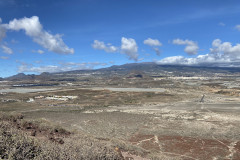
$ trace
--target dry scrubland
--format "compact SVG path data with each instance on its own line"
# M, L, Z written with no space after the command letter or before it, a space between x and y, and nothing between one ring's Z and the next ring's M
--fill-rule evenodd
M78 134L73 136L72 133L58 126L54 126L45 121L24 121L22 115L6 114L1 113L0 117L1 121L0 126L0 142L1 140L0 151L1 159L35 159L39 160L46 159L71 159L75 160L82 159L122 159L119 153L113 150L113 146L109 144L101 142L98 140L86 135L82 135Z
M131 73L129 77L93 78L89 80L80 80L72 82L64 81L56 86L43 87L45 90L38 90L42 87L17 87L18 93L10 92L13 85L24 83L19 81L12 82L2 82L0 87L6 91L0 94L0 127L0 154L2 159L137 159L182 159L186 160L227 159L240 160L240 96L240 81L239 76L225 77L210 76L194 77L171 76L152 78L138 73L138 77Z

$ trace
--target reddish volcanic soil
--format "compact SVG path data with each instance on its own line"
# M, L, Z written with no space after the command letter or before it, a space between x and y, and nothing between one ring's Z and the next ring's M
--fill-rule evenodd
M240 142L232 142L224 140L219 140L214 138L212 139L193 138L189 137L177 136L167 136L145 135L139 135L141 134L133 136L128 140L133 144L140 146L145 149L153 151L167 154L174 157L174 156L183 158L184 159L199 159L203 160L210 159L222 159L222 157L225 157L225 159L231 159L236 160L240 159Z

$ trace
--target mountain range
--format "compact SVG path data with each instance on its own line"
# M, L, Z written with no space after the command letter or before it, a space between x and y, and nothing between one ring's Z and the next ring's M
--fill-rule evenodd
M61 72L53 73L44 72L38 75L33 74L29 74L27 75L23 73L21 73L5 78L0 78L0 80L14 81L31 80L42 80L40 81L49 80L53 80L72 81L76 80L76 78L80 77L95 76L110 77L119 76L123 76L128 74L134 71L135 72L142 72L149 75L150 76L199 76L197 75L204 76L210 76L213 74L229 74L240 73L240 68L234 67L218 67L190 66L168 65L159 65L155 63L150 62L148 63L144 62L146 63L130 63L122 65L114 65L110 67L97 69L87 70L77 70Z

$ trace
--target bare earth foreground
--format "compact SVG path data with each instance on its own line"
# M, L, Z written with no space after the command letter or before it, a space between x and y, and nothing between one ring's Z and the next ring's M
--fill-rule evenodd
M39 120L63 127L71 133L64 136L45 132L41 132L30 124L19 126L20 130L27 133L29 137L35 138L41 141L50 141L60 146L68 144L68 141L76 139L80 140L91 137L88 143L82 141L77 145L86 145L91 142L97 145L93 147L106 146L109 153L119 155L112 159L152 159L165 159L204 160L231 159L236 160L240 159L240 99L239 95L240 91L240 79L205 77L183 77L144 79L131 78L131 79L121 86L112 84L98 85L88 85L84 84L64 82L60 85L56 86L43 87L20 87L16 88L12 87L13 82L2 82L0 93L0 112L10 114L21 113L26 121ZM144 83L145 80L146 83L153 82L147 87L140 87L138 82ZM97 159L108 159L106 156Z

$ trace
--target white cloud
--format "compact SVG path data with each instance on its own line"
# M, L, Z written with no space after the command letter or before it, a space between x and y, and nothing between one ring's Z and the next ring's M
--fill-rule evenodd
M9 57L3 56L1 56L0 59L7 60L5 59L9 59Z
M5 27L1 24L2 23L2 19L0 18L0 44L2 40L6 35L6 31ZM0 45L0 48L2 48L3 52L8 54L12 54L13 53L12 49L3 44L4 45Z
M1 17L0 20L0 43L2 40L6 35L6 29L2 26L1 21L2 23Z
M63 54L72 54L74 53L74 49L70 48L63 42L62 37L60 34L53 35L44 30L37 16L34 16L30 18L23 17L25 18L19 19L15 19L9 22L9 24L5 24L3 25L6 29L18 31L20 30L24 30L26 34L32 38L34 42L38 43L38 44L52 52Z
M3 29L0 25L0 43L5 36L6 35L5 32L4 27Z
M155 39L147 38L149 39L144 40L144 42L142 42L146 45L153 46L162 46L162 44L159 40Z
M37 53L42 54L44 53L44 51L39 49L40 50L32 50L33 53Z
M118 47L114 46L111 44L110 43L106 44L104 42L96 40L94 40L94 44L93 42L92 46L94 49L103 50L110 53L119 52L123 54L126 54L129 58L130 59L137 61L138 61L138 48L137 44L135 40L131 38L128 38L122 37L121 42L121 47ZM121 49L118 49L119 48Z
M240 25L236 25L235 28L236 29L239 31L240 31Z
M2 48L4 53L9 54L13 54L13 53L12 49L8 47L5 45L1 45L0 47Z
M60 71L59 66L50 65L46 66L43 66L35 67L31 64L23 63L22 62L20 66L18 66L18 71L19 73L26 72L35 72L39 73L46 72L56 72Z
M173 42L173 44L180 45L186 45L185 49L183 50L190 55L194 55L197 54L199 48L197 43L193 41L189 40L185 39L187 40L178 39L174 39Z
M116 52L118 49L118 48L110 44L105 45L105 43L101 41L95 40L94 39L94 44L93 42L92 46L94 49L103 50L107 52L112 53Z
M210 48L210 53L203 55L198 55L197 57L193 58L186 58L182 56L178 56L168 57L163 59L159 61L157 61L158 64L162 64L187 65L202 65L221 66L236 66L240 67L240 44L236 44L234 47L230 42L223 42L219 39L215 39L212 43L212 48Z
M185 62L185 58L182 56L173 56L171 57L167 57L157 62L159 64L189 64Z
M43 63L42 62L41 60L36 60L38 61L34 61L34 63L39 64Z
M212 43L213 48L210 49L211 53L214 54L218 54L223 56L223 57L232 61L238 59L236 60L240 60L240 44L236 44L235 46L231 46L233 45L229 42L224 42L222 43L220 39L215 39Z
M59 65L55 65L37 66L32 65L34 64L29 64L22 62L17 62L21 64L22 65L18 66L18 71L19 73L24 72L34 72L38 73L47 72L53 73L54 72L61 72L75 70L89 69L93 69L98 66L104 66L108 64L104 63L97 62L79 63L72 62L64 63L59 63Z
M137 44L135 40L131 38L128 38L122 37L121 42L122 43L121 46L121 53L126 54L129 58L130 59L137 61L138 61L138 48Z
M159 56L161 52L159 48L153 48L157 55Z
M226 26L226 24L222 22L221 22L217 25L222 26L224 26L222 27Z
M161 53L159 48L156 48L162 46L162 44L159 40L155 39L154 39L149 38L145 40L142 42L146 45L147 45L151 46L154 51L155 51L157 55L161 55L159 54Z
M11 43L15 44L19 42L18 41L14 39L13 40L12 38Z

